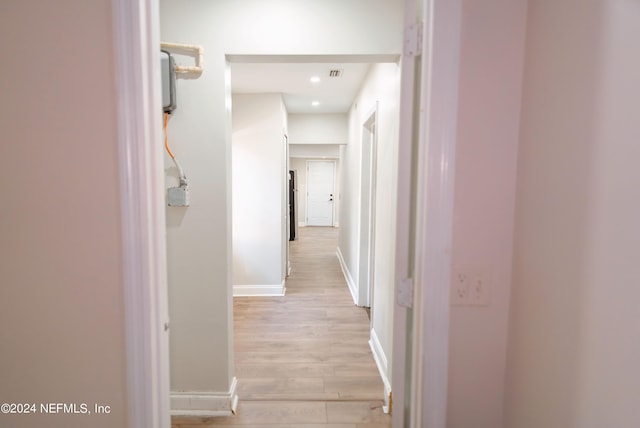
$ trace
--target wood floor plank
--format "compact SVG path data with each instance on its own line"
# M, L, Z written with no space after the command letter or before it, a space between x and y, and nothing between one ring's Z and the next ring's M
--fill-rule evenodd
M216 426L234 425L263 424L293 424L312 423L321 424L327 422L326 407L325 403L321 402L297 402L288 401L284 402L240 402L236 416L218 418L214 418Z
M356 428L388 428L391 426L390 423L378 423L374 424L356 424Z
M301 377L290 377L286 378L240 378L238 385L238 394L245 400L255 400L257 396L268 396L271 394L281 396L279 397L289 396L291 400L295 400L296 395L316 393L336 392L334 387L332 391L325 391L324 378L320 377L313 378Z
M332 376L336 375L336 366L332 364L309 364L303 363L301 364L273 365L274 364L236 364L236 376L240 379L254 379L274 377L279 377L283 378L290 377L319 377ZM352 370L348 372L354 372L357 370Z
M225 425L226 428L356 428L359 427L355 424L259 424L237 425ZM195 428L212 427L217 425L180 425L179 427L175 425L175 428ZM367 428L370 426L368 425L362 427ZM377 426L373 428L378 428Z
M327 409L327 414L328 422L333 423L358 423L362 424L379 423L385 424L390 422L390 416L382 412L382 402L330 402L326 403Z
M332 364L334 371L334 376L342 377L359 376L370 376L372 372L378 371L374 361L370 361L369 363L358 362L358 363L351 362Z
M340 398L345 399L364 399L368 398L373 400L378 399L384 390L384 386L379 376L352 376L348 377L324 377L324 391L329 392L335 392L339 394Z

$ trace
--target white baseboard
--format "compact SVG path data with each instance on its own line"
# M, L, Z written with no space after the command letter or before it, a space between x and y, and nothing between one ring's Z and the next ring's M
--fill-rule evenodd
M388 362L386 356L374 329L371 329L370 338L369 342L375 362L377 366L384 385L384 404L383 409L385 413L389 413L389 407L391 399L391 383L388 374Z
M306 222L298 222L298 227L306 227Z
M285 283L284 279L281 284L269 285L233 285L233 293L234 297L264 296L284 296L286 290Z
M340 247L338 247L336 252L342 271L355 304L357 305L358 300L357 299L357 289L354 281L351 275L343 257Z
M235 414L238 402L237 387L237 379L234 377L229 391L225 393L205 392L171 392L170 400L171 404L171 416L201 416L205 417L212 416L229 416Z

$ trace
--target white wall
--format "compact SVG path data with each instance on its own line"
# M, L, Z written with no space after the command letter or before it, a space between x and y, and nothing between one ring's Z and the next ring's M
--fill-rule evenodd
M233 267L233 286L263 286L278 287L282 285L286 273L282 268L282 238L286 233L282 223L283 213L283 200L286 196L282 183L285 173L285 142L284 137L286 130L284 121L282 96L278 94L253 94L249 95L233 95L232 124L232 135Z
M452 257L452 266L482 270L489 285L490 303L487 307L452 306L450 316L450 348L447 427L452 428L500 428L502 424L512 253L516 168L526 14L526 3L506 0L489 0L481 2L469 0L463 2L459 86L459 91Z
M190 178L192 206L185 209L168 209L169 307L172 322L171 345L171 374L172 390L208 391L226 393L231 385L233 375L231 297L231 251L230 92L225 61L226 54L286 54L309 55L396 54L400 52L402 37L402 1L374 0L310 0L302 3L290 0L251 0L240 2L232 0L192 0L187 3L161 0L161 36L163 41L202 44L205 54L205 69L201 77L194 80L180 79L177 83L178 107L169 125L175 152ZM169 169L169 180L175 180L175 172Z
M543 427L558 428L635 427L640 419L640 384L637 364L640 359L640 318L638 314L640 265L638 257L640 201L638 197L640 142L640 57L637 53L637 41L640 37L640 3L629 1L593 2L559 1L551 2L531 0L529 5L523 112L519 155L513 286L505 427L511 428Z
M350 139L349 144L341 148L342 159L340 228L339 247L347 268L356 284L358 282L360 226L360 180L362 140L362 126L378 103L377 154L376 225L375 233L376 237L374 296L374 302L372 308L372 326L378 338L387 362L387 368L383 370L386 377L390 379L394 296L395 212L397 189L397 153L399 129L399 96L400 70L398 64L373 64L358 95L350 113Z
M322 159L339 158L340 154L339 145L333 144L289 144L289 154L291 158L313 158Z
M289 136L291 144L347 144L348 140L348 114L289 114Z
M116 102L111 4L108 0L59 2L53 7L43 7L41 2L25 0L7 0L0 7L0 50L14 67L0 78L2 145L0 189L5 198L0 221L0 336L2 344L0 355L0 389L3 403L100 403L112 407L109 415L36 414L0 415L0 426L15 427L125 427L127 414L121 232L117 144Z

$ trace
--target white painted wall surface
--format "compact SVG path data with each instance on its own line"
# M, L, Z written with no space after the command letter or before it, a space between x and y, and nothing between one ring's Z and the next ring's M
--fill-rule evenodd
M340 154L340 145L332 144L289 144L289 153L291 158L309 158L326 159L339 158Z
M519 157L514 264L505 427L511 428L568 428L635 427L640 419L640 378L637 371L640 358L640 318L638 314L640 265L638 258L640 203L638 196L640 145L640 79L640 58L636 47L640 36L640 4L632 1L589 2L565 1L546 2L533 0L529 3L523 110Z
M347 144L348 140L348 113L337 114L289 114L289 134L291 144Z
M240 2L232 0L193 0L188 3L160 0L162 41L201 44L205 53L205 70L198 79L180 79L177 83L178 107L170 123L174 152L179 158L190 180L192 203L187 209L167 209L169 281L169 307L172 324L171 341L171 373L172 391L180 390L227 393L233 377L231 295L231 150L230 93L225 63L225 54L297 54L301 55L360 54L399 54L402 44L402 1L374 0L310 0L303 3L289 0L252 0ZM168 181L175 182L175 173L167 159Z
M517 153L526 14L526 2L514 2L507 0L489 0L481 2L469 0L463 2L459 85L454 212L452 250L452 264L456 266L478 268L486 272L490 291L490 305L485 307L452 306L450 314L450 339L447 426L451 428L500 428L502 424L512 252Z
M16 67L0 79L2 144L0 190L7 198L3 205L0 226L0 341L0 394L2 403L38 403L54 402L102 404L112 406L109 415L37 414L0 415L0 427L123 427L127 426L123 284L115 80L111 2L104 0L59 2L53 7L43 7L41 2L25 0L7 0L0 7L0 50Z
M378 151L376 208L376 243L375 262L374 303L372 307L372 324L386 357L388 371L384 374L390 379L393 322L394 288L395 214L397 187L397 152L399 127L399 95L400 73L399 66L394 63L373 65L356 100L357 107L352 107L350 117L350 139L349 144L341 148L343 166L341 178L341 199L339 247L349 271L354 281L358 281L358 259L359 225L361 139L363 124L379 101L377 137Z
M232 95L232 151L233 285L280 286L286 274L282 268L283 237L286 233L282 223L283 215L283 201L285 197L282 181L285 173L285 147L284 143L285 125L282 112L282 96L278 94L253 94L249 95Z

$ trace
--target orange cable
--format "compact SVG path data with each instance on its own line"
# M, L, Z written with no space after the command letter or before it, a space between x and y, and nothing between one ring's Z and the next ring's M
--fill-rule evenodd
M169 115L170 114L166 113L164 115L164 128L165 140L164 142L165 148L168 153L172 159L175 159L175 157L168 145L168 141L167 126Z

